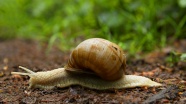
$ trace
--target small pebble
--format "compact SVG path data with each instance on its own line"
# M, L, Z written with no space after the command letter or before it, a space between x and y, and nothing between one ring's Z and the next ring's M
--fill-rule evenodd
M8 62L8 58L4 58L3 61L3 63L7 64Z
M4 90L0 89L0 93L4 92L2 91Z
M5 74L3 72L0 72L0 77L1 77Z
M3 70L7 71L5 70L8 70L8 66L4 66L3 69Z

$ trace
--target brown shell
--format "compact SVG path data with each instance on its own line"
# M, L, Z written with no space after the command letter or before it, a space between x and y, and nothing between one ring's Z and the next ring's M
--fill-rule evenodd
M99 38L91 38L80 43L72 52L70 56L70 58L68 62L67 67L78 69L86 70L90 70L96 73L97 75L106 80L116 80L122 77L123 74L124 76L124 73L126 65L126 59L124 54L121 48L117 45L107 40Z

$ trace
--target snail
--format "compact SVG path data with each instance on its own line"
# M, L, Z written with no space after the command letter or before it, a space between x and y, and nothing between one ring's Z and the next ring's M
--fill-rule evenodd
M151 79L142 76L130 75L125 75L126 63L126 57L124 53L121 48L117 45L116 44L104 39L98 38L92 38L84 41L79 44L72 52L69 59L67 64L64 68L60 68L49 71L41 72L34 72L24 67L20 66L18 67L26 71L28 73L16 72L11 72L11 74L27 75L30 77L29 84L29 88L37 88L50 89L56 87L61 87L59 88L67 87L73 85L79 85L92 89L102 90L109 89L116 89L129 88L145 86L152 87L161 86L161 84L151 80Z

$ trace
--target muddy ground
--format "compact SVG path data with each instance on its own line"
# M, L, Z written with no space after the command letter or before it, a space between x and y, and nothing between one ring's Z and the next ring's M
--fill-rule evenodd
M147 87L137 88L114 90L106 90L102 91L86 88L79 86L72 86L64 88L55 88L50 90L34 89L28 89L28 84L29 76L11 75L10 72L15 71L24 72L18 68L19 65L24 66L36 72L39 71L44 71L62 67L66 64L70 54L70 52L62 52L58 49L54 47L47 55L46 52L46 45L39 43L35 41L15 39L13 40L0 41L0 104L3 103L7 104L10 103L18 104L20 103L25 104L52 103L50 104L63 103L68 103L91 104L96 103L115 104L122 103L126 104L137 103L152 103L150 104L173 103L182 104L186 103L186 63L182 62L172 64L168 61L172 49L179 52L186 52L186 40L182 40L175 42L175 43L164 48L160 51L155 51L146 55L141 58L128 58L127 63L127 69L125 73L145 76L151 79L163 84L163 87L149 88Z

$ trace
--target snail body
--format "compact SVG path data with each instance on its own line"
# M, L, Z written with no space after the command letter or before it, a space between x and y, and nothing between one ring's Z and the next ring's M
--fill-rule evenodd
M123 52L120 48L120 47L110 41L98 38L93 38L84 41L77 46L72 52L70 56L69 60L67 64L64 68L60 68L49 71L41 72L34 72L28 69L21 66L19 67L22 69L26 71L27 71L27 73L17 72L12 72L12 74L28 75L30 77L29 84L29 88L37 88L50 89L56 86L57 87L66 87L72 85L79 85L93 89L103 90L104 89L115 89L128 88L144 86L150 86L148 87L157 86L161 86L161 84L153 81L148 78L140 76L132 75L124 75L126 64L126 58Z

